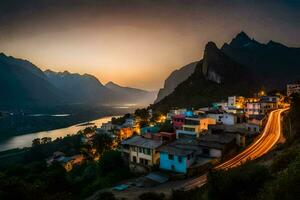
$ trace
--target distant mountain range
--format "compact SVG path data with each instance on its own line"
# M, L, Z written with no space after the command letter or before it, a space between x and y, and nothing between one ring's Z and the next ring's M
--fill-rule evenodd
M28 61L12 57L1 53L0 56L0 89L1 93L0 100L0 108L21 108L25 106L46 106L70 104L135 104L138 106L144 106L148 105L154 101L156 93L138 89L123 87L111 82L106 85L104 85L94 76L87 74L82 75L66 71L64 72L56 72L49 70L43 71L33 64Z
M127 102L130 103L130 102L134 104L144 105L148 106L148 105L153 103L157 95L157 91L147 91L139 89L129 87L125 87L118 85L113 82L109 82L104 86L114 92L116 95L117 93L117 98L121 99L125 97Z
M242 30L229 44L225 43L219 50L213 42L208 43L206 46L203 59L191 64L196 65L194 72L192 68L186 73L186 66L173 72L167 79L164 86L160 91L154 105L150 108L166 111L173 107L194 107L205 106L214 101L219 101L229 95L248 95L263 87L269 90L276 89L284 89L287 82L292 82L296 80L300 80L300 48L287 47L279 43L271 41L266 44L262 44L251 38ZM173 79L178 80L169 85L168 81ZM175 77L182 77L180 79Z
M288 47L282 44L270 40L267 44L260 43L255 40L250 38L245 32L240 32L229 44L225 43L222 47L221 50L232 59L254 71L258 74L263 85L267 88L274 89L279 88L283 89L285 87L286 83L298 80L300 80L300 48Z
M25 60L17 59L12 57L8 57L2 53L0 55L0 89L1 93L0 98L0 104L2 107L9 106L17 107L25 105L34 105L44 104L63 103L62 97L63 94L53 85L48 81L44 73L37 67L31 63Z
M82 75L75 73L71 73L67 71L61 72L54 72L50 70L47 70L44 72L46 76L48 81L58 89L64 93L65 99L67 102L76 103L84 103L97 102L102 103L107 101L114 93L107 88L95 77L91 75L87 74Z

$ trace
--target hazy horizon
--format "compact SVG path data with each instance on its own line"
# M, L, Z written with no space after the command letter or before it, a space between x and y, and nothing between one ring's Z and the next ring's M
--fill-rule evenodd
M146 0L140 1L133 0L125 2L120 0L106 1L63 0L59 1L47 0L37 2L33 0L24 1L16 0L5 0L0 2L0 52L16 57L29 60L43 70L49 69L55 71L66 71L83 74L87 73L96 76L103 84L112 81L123 86L133 87L150 90L157 90L162 87L165 79L172 71L192 62L201 59L205 44L209 41L213 41L220 47L225 42L229 42L239 31L244 31L251 37L261 42L265 43L271 40L279 42L288 46L300 46L299 2L293 1L251 1L243 2L235 0L225 1L210 1L206 0L196 1L176 1L168 0L163 2Z

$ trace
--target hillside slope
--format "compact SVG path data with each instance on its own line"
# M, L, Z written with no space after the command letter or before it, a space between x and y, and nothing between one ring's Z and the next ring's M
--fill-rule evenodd
M218 101L226 98L231 95L243 95L247 96L253 94L259 87L258 83L255 81L253 72L241 65L231 59L220 50L217 47L213 42L209 42L205 48L203 60L198 63L193 74L186 80L180 84L176 88L173 93L172 93L159 102L150 107L155 110L159 110L163 112L166 112L173 107L195 107L206 106L215 101Z
M75 73L71 73L67 71L61 72L54 72L50 70L46 70L45 73L47 80L51 83L57 88L64 92L66 100L71 103L100 103L107 102L110 96L112 95L110 90L105 87L97 78L91 75L87 74L82 75Z
M194 71L198 62L193 62L179 69L172 72L165 81L163 88L160 89L156 98L155 103L159 102L161 100L165 97L172 93L177 86L182 82L186 80Z
M62 103L61 98L62 94L57 88L47 81L46 77L40 69L31 63L25 60L17 59L13 57L9 57L2 53L0 56L0 89L1 93L0 100L0 106L17 107L36 105L49 105Z

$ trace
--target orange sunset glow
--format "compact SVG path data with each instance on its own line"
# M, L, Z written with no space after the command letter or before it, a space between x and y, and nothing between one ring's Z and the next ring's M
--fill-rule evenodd
M262 41L269 39L269 32L274 40L281 41L292 46L296 45L294 38L296 37L295 30L300 28L293 25L294 16L292 12L288 14L280 11L292 8L280 7L276 4L246 5L230 3L223 3L215 4L209 1L192 2L184 4L178 2L170 4L156 3L149 1L131 1L127 5L121 1L102 1L97 4L95 0L84 4L80 1L71 5L67 3L54 4L50 7L20 7L21 11L16 14L7 11L2 18L2 25L5 29L0 30L0 48L4 53L29 60L44 70L49 69L56 71L67 70L71 72L93 74L103 83L111 81L124 85L146 89L156 90L162 86L165 79L173 70L194 61L201 60L204 46L209 40L214 40L219 46L228 41L240 30L245 30L250 34ZM284 19L292 22L285 25L288 32L274 31L278 29L277 24ZM279 15L270 17L268 13L262 12L267 6ZM261 24L256 23L257 19L262 20ZM241 17L237 22L236 16ZM227 12L221 13L224 8Z

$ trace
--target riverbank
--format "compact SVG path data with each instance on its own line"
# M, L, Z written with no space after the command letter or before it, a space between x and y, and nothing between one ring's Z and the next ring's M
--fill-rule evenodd
M102 106L80 105L68 105L59 107L41 109L43 108L14 111L9 111L10 114L0 118L0 144L12 138L13 137L25 135L43 131L45 132L57 129L61 129L78 124L87 123L94 120L98 119L102 117L109 116L121 115L130 112L136 108L129 108L123 109L112 107Z
M79 131L83 129L87 126L93 126L95 125L99 127L103 123L110 121L113 116L107 116L105 117L101 117L95 120L87 122L76 124L73 125L68 127L57 129L47 131L43 131L26 134L18 136L15 136L1 142L0 143L0 152L12 149L28 147L30 147L32 143L32 140L38 138L48 137L52 138L52 140L70 135L74 135L75 134Z

